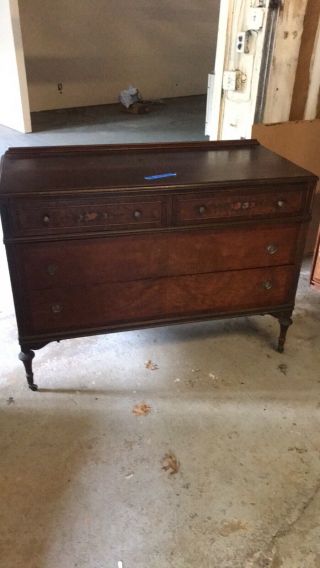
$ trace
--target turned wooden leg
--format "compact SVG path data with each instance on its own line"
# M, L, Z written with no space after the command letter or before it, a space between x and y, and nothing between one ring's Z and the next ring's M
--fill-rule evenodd
M32 365L32 361L35 355L34 351L30 350L32 349L25 348L21 345L21 351L19 355L19 359L23 362L25 368L28 385L31 390L34 391L38 390L38 388L36 384L34 384L33 377Z
M278 349L277 347L278 352L282 353L284 350L284 346L286 338L288 327L292 324L292 320L290 316L292 314L284 316L282 315L278 316L278 320L280 325L280 333L278 343Z

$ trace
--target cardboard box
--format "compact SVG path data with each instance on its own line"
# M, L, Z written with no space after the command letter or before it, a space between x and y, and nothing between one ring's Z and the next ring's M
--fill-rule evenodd
M320 177L320 119L306 121L294 121L272 124L257 124L253 125L252 134L252 138L256 138L262 145L315 174ZM313 206L312 220L309 228L305 251L305 255L313 254L315 247L317 234L320 221L320 182L318 184Z

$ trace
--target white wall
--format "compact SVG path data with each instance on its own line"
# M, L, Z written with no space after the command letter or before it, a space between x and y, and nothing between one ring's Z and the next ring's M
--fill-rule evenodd
M138 87L145 99L201 94L206 92L208 74L214 65L215 48L220 0L20 0L21 20L25 51L30 101L32 111L48 109L117 102L119 91L131 84ZM57 83L63 83L62 95L58 92Z
M17 0L0 0L0 76L1 80L0 99L0 124L4 125L22 132L27 132L31 131L31 126L26 78L18 6Z

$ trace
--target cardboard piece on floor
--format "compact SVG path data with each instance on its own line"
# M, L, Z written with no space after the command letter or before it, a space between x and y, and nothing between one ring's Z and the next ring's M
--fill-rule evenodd
M306 121L294 121L272 124L257 124L253 125L252 134L252 138L256 138L262 145L315 174L320 177L320 119ZM305 251L305 254L312 254L315 247L317 233L320 221L320 182L318 184L313 206L313 214L308 233Z

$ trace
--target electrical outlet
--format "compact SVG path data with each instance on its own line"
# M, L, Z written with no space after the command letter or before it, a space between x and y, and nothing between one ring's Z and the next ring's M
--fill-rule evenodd
M249 39L249 34L248 30L243 32L239 32L237 35L236 44L236 51L239 53L248 53L249 51L249 45L248 47Z

